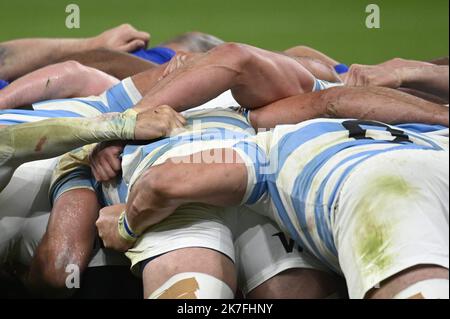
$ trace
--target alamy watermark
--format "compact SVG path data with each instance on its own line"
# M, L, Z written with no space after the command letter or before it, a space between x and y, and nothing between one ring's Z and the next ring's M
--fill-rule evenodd
M270 155L257 143L254 129L250 127L241 131L230 130L214 127L208 127L200 120L194 120L192 126L192 134L186 135L171 135L168 145L173 145L180 149L183 154L193 154L190 156L171 157L168 161L177 164L239 164L252 165L256 169L258 174L272 174L277 171L278 162L278 148L271 150ZM272 130L263 129L259 129L257 133L261 140L263 135L270 134Z
M366 18L365 23L366 27L369 29L379 29L381 28L381 24L380 7L376 4L370 4L366 6L365 12L369 14Z
M68 29L79 29L81 20L80 19L80 9L78 5L76 4L70 4L66 6L65 12L69 15L66 17L65 24Z
M80 269L78 265L74 264L70 264L66 266L65 272L68 274L66 278L65 285L66 283L66 288L71 289L79 289L80 287Z

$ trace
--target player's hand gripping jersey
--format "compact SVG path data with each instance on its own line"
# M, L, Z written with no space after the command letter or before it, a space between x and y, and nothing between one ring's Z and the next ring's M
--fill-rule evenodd
M277 228L268 219L249 211L243 207L223 209L207 205L191 204L179 208L175 214L163 222L148 229L126 254L132 262L132 269L138 275L149 260L166 253L177 249L197 247L212 249L221 252L235 262L238 269L240 286L244 295L274 276L288 269L303 268L324 269L313 257L294 248L290 249L284 246L283 237ZM85 161L88 148L64 156L60 161L52 191L52 197L55 199L70 189L83 188L98 189L99 196L104 198L105 205L125 203L131 185L147 168L173 156L195 152L199 148L209 148L223 145L228 147L240 139L252 136L254 132L245 117L231 109L213 109L186 113L188 124L185 132L178 136L168 138L146 145L128 145L125 150L122 163L124 178L119 178L115 183L105 184L97 188L90 176L89 169L78 168L67 174L67 170L74 169L74 163L88 165Z

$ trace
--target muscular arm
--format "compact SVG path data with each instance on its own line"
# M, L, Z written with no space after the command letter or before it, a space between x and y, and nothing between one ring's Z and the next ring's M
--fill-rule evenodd
M307 120L321 117L344 118L352 118L370 120L375 120L390 124L418 122L432 124L449 125L448 108L424 100L399 91L386 88L376 87L359 88L355 87L338 87L319 92L304 94L281 100L251 112L249 117L254 128L272 128L279 124L295 124Z
M423 66L421 67L409 67L401 68L396 71L401 81L401 87L413 89L434 95L444 99L448 104L449 96L449 66Z
M175 162L170 160L162 164L149 168L134 184L130 192L126 205L116 205L103 208L100 212L100 216L96 223L99 234L103 241L105 247L124 252L133 246L135 240L126 236L124 232L129 233L130 228L135 234L141 234L149 227L158 223L172 214L181 205L193 202L219 206L233 206L239 204L245 195L247 184L247 167L239 161L212 163L208 160L203 163L203 160L212 156L216 159L220 156L224 156L223 149L216 149L181 158ZM233 150L227 149L229 156L239 157ZM126 217L124 222L120 217L124 211ZM122 229L126 223L125 230ZM203 159L198 163L199 158ZM211 152L221 152L213 154Z
M443 63L443 65L438 65L432 61L428 62L398 58L394 58L378 65L382 67L396 75L399 80L399 87L414 90L442 98L448 102L448 96L449 84L448 80L449 76L448 69L448 63L442 62L442 59L435 62L439 63Z
M88 49L90 44L85 39L23 39L6 42L0 44L0 78L10 81L13 81L21 76L46 65L66 55L82 51Z
M65 284L67 276L66 267L69 265L78 265L81 274L87 267L91 257L96 234L95 223L100 208L95 191L87 189L75 189L66 192L56 201L52 210L46 233L38 247L30 267L29 275L27 277L27 283L31 289L44 293L52 295L70 293Z
M429 66L434 64L432 62L428 62L415 60L412 60L400 58L393 58L377 65L392 68L413 67Z
M171 105L176 111L182 111L202 104L224 92L231 89L235 98L240 104L249 108L257 108L283 98L312 91L314 84L314 77L308 70L295 60L287 56L245 45L229 43L220 46L199 57L192 60L182 67L176 70L152 87L140 103L136 106L137 110L151 109L156 106L164 104ZM150 89L133 78L137 88L142 93Z
M6 186L12 174L17 167L25 162L55 157L82 146L104 141L119 140L149 140L168 135L175 129L183 127L185 123L185 119L169 107L164 106L139 114L132 110L121 113L106 114L93 118L64 118L52 119L31 123L10 126L5 128L0 128L0 191Z
M24 39L5 42L0 44L0 78L5 80L12 81L32 71L50 64L56 63L66 56L85 51L100 48L105 48L128 52L147 46L150 36L148 33L138 31L130 25L125 24L118 27L106 31L95 37L84 39Z
M0 109L5 108L10 109L31 104L40 101L53 99L79 97L84 97L94 95L98 95L119 82L116 78L97 70L80 64L74 61L70 61L45 67L24 76L20 78L4 89L0 91Z
M134 55L123 52L116 51L108 49L95 49L65 56L63 58L58 60L58 62L63 62L72 60L80 63L84 65L101 71L121 80L128 77L159 67L159 66L153 63L134 56Z
M220 152L221 156L226 156L222 149L203 152L201 157L194 155L181 159L175 163L167 162L161 165L153 167L143 174L133 187L127 202L126 209L128 220L132 229L138 233L141 233L150 226L155 224L167 217L178 207L186 203L196 202L225 207L237 205L242 201L247 187L247 168L240 160L229 164L225 160L218 163L196 163L193 158L209 158L213 152Z
M307 57L318 60L327 65L333 67L339 64L339 62L330 57L323 53L315 49L305 46L295 46L284 51L285 53L293 56L302 57Z
M404 88L432 95L445 100L448 104L448 75L448 66L440 66L425 62L410 60L398 59L394 59L375 66L360 65L356 64L351 66L349 72L346 74L345 81L346 86L378 86L387 87L395 89Z

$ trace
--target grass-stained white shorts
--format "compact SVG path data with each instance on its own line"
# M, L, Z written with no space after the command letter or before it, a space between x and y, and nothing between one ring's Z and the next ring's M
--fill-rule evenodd
M340 192L332 219L333 234L339 257L340 266L346 278L351 298L363 298L369 290L384 280L400 272L416 265L427 264L437 265L449 268L449 153L445 151L419 150L400 150L383 153L366 161L355 169L346 180Z

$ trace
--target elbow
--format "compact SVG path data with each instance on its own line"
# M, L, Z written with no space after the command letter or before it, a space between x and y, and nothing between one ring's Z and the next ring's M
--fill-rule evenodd
M63 67L67 76L70 77L70 84L71 92L68 92L69 97L83 97L91 95L98 95L119 82L117 79L105 73L93 68L84 65L76 61L67 61L63 63Z
M76 75L81 77L80 78L84 77L88 72L88 67L85 66L78 62L73 60L69 60L69 61L62 62L60 65L61 69L64 70L64 74L69 75L67 76L72 76Z
M249 112L248 120L251 126L252 126L257 132L260 127L261 129L260 119L260 115L261 111L258 109L257 109Z
M249 118L248 118L250 125L257 131L255 132L260 132L260 130L268 130L274 128L276 125L281 124L289 124L284 121L276 117L270 112L265 111L263 107L258 109L252 110L249 114Z
M148 169L136 182L131 191L130 198L133 198L127 204L127 211L128 217L134 221L132 228L139 233L149 226L159 222L161 218L160 214L162 210L173 206L176 201L178 183L173 183L173 173L170 168L171 164L162 164Z
M321 117L328 118L340 118L344 116L342 113L342 105L348 102L354 99L358 99L358 95L362 88L350 87L333 87L328 89L318 92L317 100L315 104L320 107L320 111Z
M58 91L59 96L66 98L79 97L85 88L89 73L88 68L76 61L68 60L70 61L63 62L57 65L58 72L62 80L62 85L59 85ZM50 85L50 78L47 84Z
M217 60L223 62L225 67L227 67L237 72L239 72L246 67L249 62L251 62L255 55L251 47L243 44L235 43L225 43L218 46L211 50L208 54L216 56Z
M64 68L69 72L82 72L86 67L80 63L74 60L67 60L69 61L62 62L61 65Z
M151 197L151 199L157 202L161 203L171 199L174 195L173 189L175 186L171 181L171 173L170 164L164 164L152 167L147 170L142 176L139 181L140 185L136 188L146 189Z

